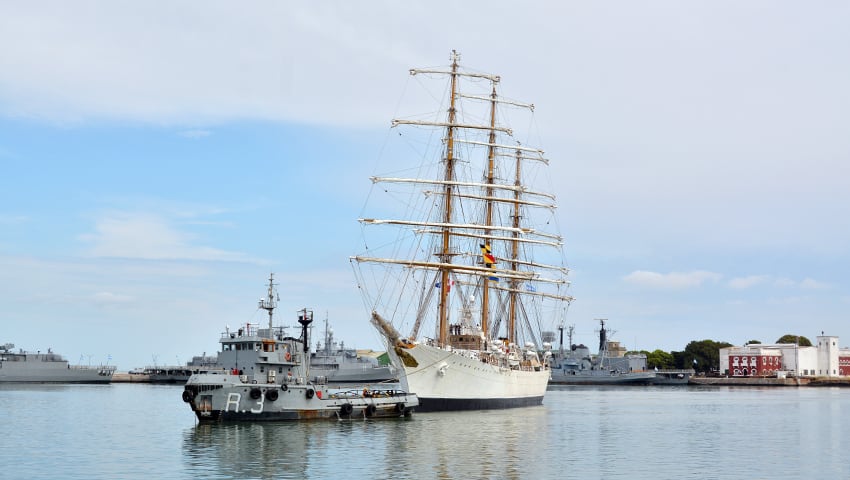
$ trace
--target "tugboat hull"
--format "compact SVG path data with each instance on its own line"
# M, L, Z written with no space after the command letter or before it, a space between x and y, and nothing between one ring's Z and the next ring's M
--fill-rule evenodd
M283 421L316 419L371 418L386 418L410 416L419 403L416 395L394 390L331 392L323 385L277 385L242 384L238 376L230 375L195 375L184 388L183 399L191 408L201 422L258 421Z

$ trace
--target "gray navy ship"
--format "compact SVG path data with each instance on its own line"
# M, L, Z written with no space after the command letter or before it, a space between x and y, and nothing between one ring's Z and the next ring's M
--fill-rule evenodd
M578 384L601 385L634 384L654 384L657 372L647 370L647 360L644 354L619 355L619 342L610 342L603 318L600 322L599 341L599 353L595 356L591 356L589 348L583 345L576 345L572 343L572 335L573 327L569 327L569 351L564 351L563 340L563 329L561 329L561 347L552 360L550 384ZM611 343L615 344L613 349Z
M267 421L284 420L400 417L409 416L419 404L418 396L396 389L369 390L351 389L347 391L331 388L323 381L313 381L310 374L309 327L313 320L313 312L307 309L298 311L298 322L301 326L300 338L286 336L285 327L272 325L273 312L277 304L273 280L270 275L268 289L268 298L259 300L259 308L267 310L269 319L268 328L261 328L253 323L234 331L225 331L220 338L221 350L218 355L218 365L226 367L227 371L198 373L191 376L184 387L182 397L201 422L220 421Z
M34 353L21 350L13 351L15 344L7 343L0 346L0 383L110 383L115 370L115 366L92 366L72 365L64 358L48 349L47 353Z
M218 364L218 358L215 356L207 356L205 352L202 356L194 356L192 360L183 365L161 365L147 366L141 369L130 372L132 373L142 375L146 378L145 382L159 384L185 384L188 379L194 374L199 373L216 372L223 372L227 369Z
M334 338L333 330L329 326L326 317L324 328L324 342L317 342L315 351L310 355L310 373L311 379L316 380L323 378L329 383L356 383L397 382L398 376L396 368L389 364L382 364L377 357L367 355L353 348L346 348L344 342L337 342Z

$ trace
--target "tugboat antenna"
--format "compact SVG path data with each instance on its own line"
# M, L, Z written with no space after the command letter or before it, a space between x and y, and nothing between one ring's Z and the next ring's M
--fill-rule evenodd
M268 334L269 338L273 338L273 311L277 305L277 301L275 298L275 293L273 279L273 273L270 273L268 288L268 295L267 299L260 299L258 307L267 310L269 318Z

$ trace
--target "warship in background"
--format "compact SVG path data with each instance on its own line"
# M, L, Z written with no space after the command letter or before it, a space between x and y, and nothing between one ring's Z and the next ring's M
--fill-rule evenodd
M224 366L219 364L217 356L207 356L205 352L202 356L195 356L183 366L178 365L148 366L138 371L132 371L131 374L138 374L141 376L146 376L147 383L170 384L185 384L188 379L194 374L198 373L219 372L223 372L227 370Z
M335 341L333 331L329 326L326 317L324 328L324 342L317 342L315 351L310 354L310 378L315 381L323 378L329 383L361 383L394 382L398 377L396 368L388 364L388 360L382 364L379 357L386 356L386 352L360 351L353 348L346 348L343 342Z
M655 377L653 380L653 385L687 385L690 379L696 372L692 369L655 369Z
M70 365L66 359L48 349L47 353L33 353L20 350L14 353L15 344L7 343L0 346L0 383L110 383L115 370L115 366L102 365L96 366Z
M563 338L563 327L561 327L560 348L552 358L552 363L550 384L582 384L599 385L642 384L647 385L655 383L656 372L647 370L647 360L645 354L631 354L625 355L625 350L617 342L608 340L609 331L605 328L605 319L600 319L599 344L599 353L595 356L591 356L588 346L572 344L573 326L569 327L568 334L570 351L564 351Z

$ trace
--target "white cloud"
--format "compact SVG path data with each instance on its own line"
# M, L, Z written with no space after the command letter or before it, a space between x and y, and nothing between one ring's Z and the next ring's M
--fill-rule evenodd
M186 130L178 132L179 136L192 139L197 139L210 136L212 132L208 130L198 129L193 129L189 130Z
M826 289L830 287L830 285L826 283L820 282L810 278L806 278L800 282L799 286L803 289Z
M113 213L95 221L94 233L80 235L79 239L92 245L88 253L95 257L131 258L154 260L197 260L220 261L256 261L239 252L232 252L197 244L193 235L179 230L166 219L155 214L145 213Z
M729 287L736 289L745 289L768 282L771 277L766 275L751 275L751 276L732 278L728 283Z
M394 99L370 93L380 91L379 79L396 82L407 70L409 62L417 58L404 41L393 41L391 29L376 27L395 23L384 19L392 15L414 16L415 6L408 6L405 11L379 4L369 7L342 3L317 7L261 0L248 9L224 2L190 2L164 7L156 2L121 7L111 2L94 2L98 15L60 1L0 5L0 44L11 46L0 51L0 108L13 115L66 123L105 118L117 118L156 123L215 123L232 118L356 124L368 117L374 122L386 122L371 106L382 100L390 112ZM315 100L328 98L329 91L345 96L347 102Z
M19 224L27 222L29 219L28 217L23 215L7 214L0 213L0 224L8 225Z
M815 289L823 289L830 288L829 284L815 280L810 278L806 278L800 282L784 277L775 278L768 275L749 275L751 276L733 278L728 283L729 287L735 289L745 289L759 285L770 283L775 287L784 288L796 288L812 290Z
M125 295L102 291L103 292L98 292L92 295L91 299L92 299L94 303L101 305L117 304L130 302L134 300L131 296Z
M718 281L723 277L720 274L706 271L680 272L673 272L664 274L650 271L635 271L622 278L628 282L634 284L653 288L674 289L697 287L708 281L714 282Z

